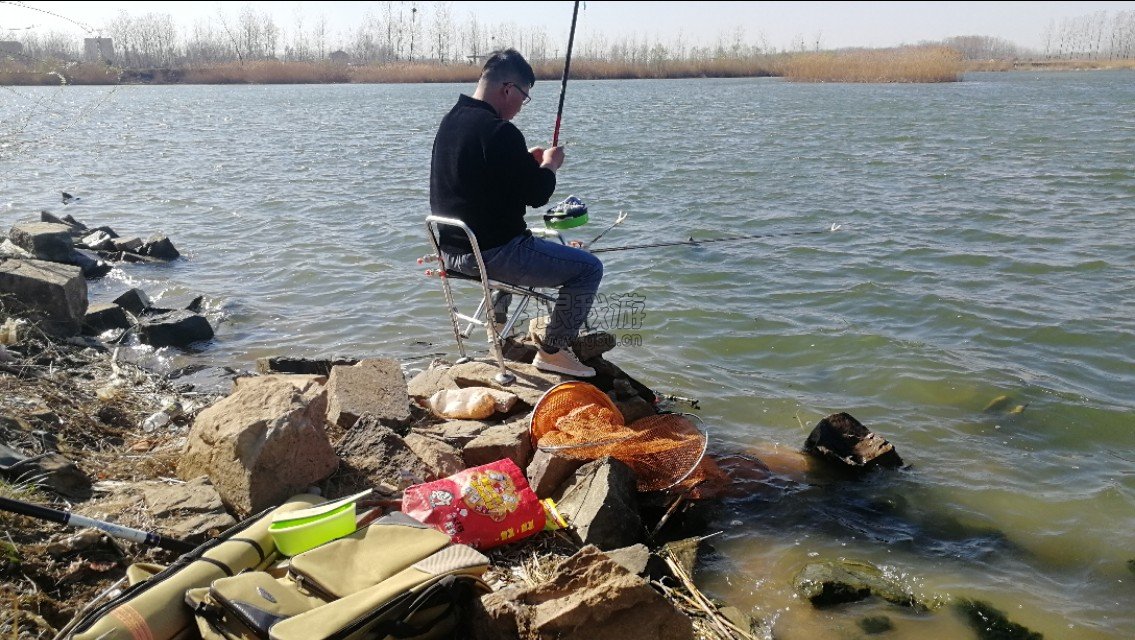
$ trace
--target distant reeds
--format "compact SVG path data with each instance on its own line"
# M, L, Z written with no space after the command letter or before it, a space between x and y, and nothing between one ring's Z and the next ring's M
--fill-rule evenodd
M799 53L790 56L783 62L782 73L786 79L802 82L906 83L958 82L966 68L961 55L956 49L938 46L889 48L888 49L850 50L831 52Z
M320 84L349 82L347 66L329 63L289 62L269 60L242 63L228 63L205 67L197 67L186 69L181 75L180 82L190 84Z

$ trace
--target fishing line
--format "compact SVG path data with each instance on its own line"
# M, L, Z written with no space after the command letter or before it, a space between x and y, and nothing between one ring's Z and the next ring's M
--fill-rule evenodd
M706 239L695 239L691 237L687 240L663 242L594 249L591 253L622 251L638 249L689 245L693 246L717 242L749 240L754 239L826 234L835 232L841 229L842 225L833 223L829 229L762 234L731 236Z

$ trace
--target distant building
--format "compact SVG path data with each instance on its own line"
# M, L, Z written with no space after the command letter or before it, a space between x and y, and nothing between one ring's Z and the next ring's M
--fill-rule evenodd
M114 57L114 52L111 38L97 38L84 38L84 61L89 62L104 62L108 63L112 61Z
M21 42L15 41L0 41L0 54L7 54L2 57L16 57L20 54L22 54L23 47Z
M346 65L349 61L349 54L342 50L337 50L329 53L329 61L334 64L339 64Z

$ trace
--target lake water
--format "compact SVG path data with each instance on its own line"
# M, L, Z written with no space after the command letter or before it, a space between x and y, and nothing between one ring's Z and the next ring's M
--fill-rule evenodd
M706 591L762 618L781 640L859 637L861 617L886 614L895 628L886 638L971 638L974 634L950 607L922 614L874 601L819 611L793 596L792 578L806 563L842 558L873 563L927 599L983 599L1047 638L1093 639L1135 636L1135 303L1135 72L975 74L960 83L932 85L793 84L774 79L571 82L561 136L569 146L555 201L573 193L589 203L593 223L573 236L587 240L625 210L629 219L602 240L608 246L749 234L840 231L607 253L603 293L635 295L642 303L641 326L615 328L642 344L620 348L608 357L657 391L698 399L713 451L734 467L738 454L791 456L820 417L844 410L893 443L910 468L851 482L811 475L739 480L740 493L712 513L710 551L697 576ZM44 209L133 234L166 233L186 257L168 266L126 265L90 288L97 302L137 285L170 307L204 293L218 337L199 355L160 354L171 364L198 361L250 369L262 355L395 357L414 369L436 356L456 357L438 282L422 275L430 145L438 120L466 85L202 86L21 88L0 92L0 221L5 228ZM559 83L541 82L517 122L533 145L550 139ZM67 208L58 201L61 190L83 198ZM991 399L1010 396L1005 406L986 411Z

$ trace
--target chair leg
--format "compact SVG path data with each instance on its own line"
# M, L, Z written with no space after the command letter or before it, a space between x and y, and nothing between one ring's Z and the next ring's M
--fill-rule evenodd
M442 277L443 290L448 308L450 313L452 326L456 341L458 345L460 356L458 362L467 361L468 359L465 349L457 315L457 310L454 301L450 285L446 278Z

